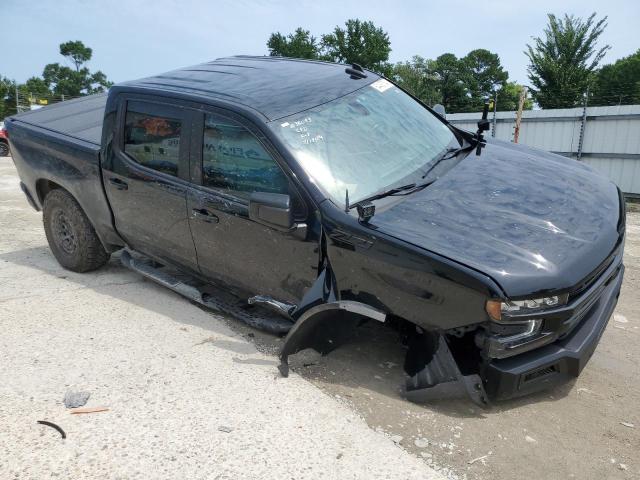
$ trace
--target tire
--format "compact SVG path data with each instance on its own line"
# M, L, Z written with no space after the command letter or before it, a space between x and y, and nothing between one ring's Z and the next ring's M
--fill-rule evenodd
M110 256L103 247L92 225L75 199L66 191L59 189L54 189L45 198L43 208L43 222L48 243L53 254L61 266L75 272L86 272L94 270L104 265L108 260Z
M0 157L9 156L9 147L7 143L5 142L0 142Z

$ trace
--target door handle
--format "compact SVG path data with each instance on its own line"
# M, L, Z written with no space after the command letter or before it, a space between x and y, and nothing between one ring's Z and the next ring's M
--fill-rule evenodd
M199 209L195 207L192 211L194 217L208 223L219 223L219 218L214 214L208 210L203 208Z
M125 182L117 178L113 177L109 178L109 183L111 183L116 189L121 190L127 190L129 185Z

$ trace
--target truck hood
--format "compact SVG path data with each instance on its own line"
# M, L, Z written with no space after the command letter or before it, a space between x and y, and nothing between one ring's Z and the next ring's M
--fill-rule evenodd
M472 152L427 189L406 196L392 206L377 212L370 222L371 226L381 232L457 261L492 277L510 297L526 296L573 287L592 272L607 258L618 242L619 198L616 185L580 162L523 146L493 141L484 148L481 157Z

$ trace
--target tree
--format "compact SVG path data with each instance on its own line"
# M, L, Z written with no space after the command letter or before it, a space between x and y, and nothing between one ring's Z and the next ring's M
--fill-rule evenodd
M272 33L267 42L270 56L280 56L293 58L316 59L319 57L319 47L316 42L316 38L311 35L310 32L299 27L293 33L286 36L278 32Z
M597 73L594 83L594 88L590 91L589 105L603 105L636 104L640 103L640 49L633 54L618 60L612 64L603 66Z
M16 82L6 77L0 76L0 121L6 117L16 113L16 100L15 96Z
M86 46L80 41L69 41L59 45L60 52L65 58L70 59L75 66L76 71L79 71L82 65L90 60L92 56L92 49Z
M387 70L387 63L391 50L389 36L382 28L377 27L370 21L361 21L357 19L350 19L345 22L345 29L335 26L333 33L322 35L321 41L322 53L321 58L335 62L350 63L357 63L366 68L377 71Z
M498 91L497 100L497 111L513 111L517 110L519 102L520 94L524 86L520 85L515 82L506 82L502 88ZM533 108L533 103L529 95L525 101L524 108L525 110L529 110Z
M81 41L73 41L60 44L60 54L71 60L75 67L75 69L55 63L46 65L43 72L43 79L48 88L56 95L62 95L72 97L102 92L113 84L107 80L105 73L98 71L93 73L84 65L92 58L92 49L85 46Z
M433 70L434 61L418 56L414 56L411 61L401 62L394 65L391 73L389 76L403 88L426 104L432 106L441 101L441 93L439 89L439 85L438 78Z
M471 99L469 89L465 81L465 77L462 64L458 58L453 53L445 53L436 58L432 66L432 70L438 81L441 94L441 99L439 103L443 104L446 110L451 113L468 111L471 104Z
M503 70L498 54L493 53L485 49L477 49L470 52L460 60L462 73L461 75L462 79L466 85L471 97L469 102L469 106L473 111L482 109L485 100L494 96L494 91L502 89L506 85L508 77L508 73Z
M548 14L549 23L542 38L535 36L533 46L528 45L525 53L529 59L528 76L533 86L532 94L536 102L543 108L564 108L579 105L587 88L593 81L595 71L599 63L609 49L608 45L598 48L596 42L607 26L605 17L597 21L595 12L586 20L566 14L561 20L552 14Z

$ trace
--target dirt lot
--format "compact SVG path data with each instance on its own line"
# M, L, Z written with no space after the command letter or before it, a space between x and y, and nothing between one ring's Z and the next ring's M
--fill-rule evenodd
M465 399L439 402L431 405L417 405L406 402L398 395L404 378L402 370L403 353L395 333L376 323L362 328L356 341L323 358L308 351L291 358L292 366L297 373L366 421L371 428L385 433L407 451L449 477L474 479L551 478L623 479L640 478L640 297L637 293L640 283L640 213L629 212L625 262L627 268L621 297L616 312L587 368L574 383L537 395L514 401L500 403L487 410L481 410ZM226 319L226 323L240 340L244 338L253 342L265 355L262 360L240 360L243 373L255 369L275 369L275 356L281 344L280 339L246 328L234 320ZM34 266L39 262L53 265L45 244L38 215L31 213L22 227L14 231L15 236L29 236L28 246L36 249L29 258L3 255L6 260ZM27 215L27 201L19 203L17 196L8 202L6 196L0 196L0 224L3 230L16 215ZM157 316L155 328L164 328L170 320L163 316L162 307L145 304ZM173 351L172 339L161 335L156 338L155 350ZM107 268L111 274L129 277L114 257ZM91 284L100 273L73 276L73 282ZM3 167L7 159L0 159L0 180L5 184L14 173ZM181 302L184 316L196 315L198 308L185 301ZM56 270L55 282L66 283L64 270ZM189 357L189 368L193 370L201 359ZM0 311L9 312L10 303L2 303ZM19 250L20 238L10 241ZM127 296L117 296L119 301L130 301ZM0 458L9 452L0 450Z

